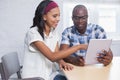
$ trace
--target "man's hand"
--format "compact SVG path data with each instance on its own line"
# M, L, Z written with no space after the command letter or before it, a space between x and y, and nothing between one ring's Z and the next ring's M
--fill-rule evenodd
M78 66L84 66L85 64L84 58L82 56L72 57L74 56L70 56L66 58L64 58L64 61L72 64Z
M97 60L101 63L105 64L103 65L105 66L109 65L111 63L113 56L111 50L108 51L108 52L104 50L102 53L99 53Z

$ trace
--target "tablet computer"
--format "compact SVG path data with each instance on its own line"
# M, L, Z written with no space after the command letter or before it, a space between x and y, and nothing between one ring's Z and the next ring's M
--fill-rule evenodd
M95 64L99 63L97 60L97 56L98 58L97 54L101 52L103 50L104 50L108 51L110 47L112 40L113 39L91 39L89 43L88 47L85 58L85 64Z

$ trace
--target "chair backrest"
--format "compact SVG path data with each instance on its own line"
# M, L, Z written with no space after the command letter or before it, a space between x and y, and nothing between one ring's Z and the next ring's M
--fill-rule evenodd
M10 76L11 76L15 73L17 73L18 78L12 80L44 80L44 79L40 77L36 77L28 78L21 79L21 76L20 71L21 67L19 63L19 60L17 52L12 52L10 53L9 53L5 55L1 58L2 63L1 64L3 71L2 77L3 76L2 78L5 78L2 80L9 80ZM10 80L11 80L11 79L10 78Z
M11 52L13 53L9 53L5 55L1 58L2 64L4 70L4 74L5 80L8 80L11 75L18 72L19 73L21 67L19 63L17 52ZM20 78L21 78L21 77L19 74Z

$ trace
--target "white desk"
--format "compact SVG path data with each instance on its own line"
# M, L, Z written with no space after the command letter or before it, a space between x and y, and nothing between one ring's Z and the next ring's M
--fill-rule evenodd
M82 67L74 66L74 69L71 71L64 71L65 75L67 76L68 80L120 80L120 57L114 57L111 64L105 67L101 65L91 65Z

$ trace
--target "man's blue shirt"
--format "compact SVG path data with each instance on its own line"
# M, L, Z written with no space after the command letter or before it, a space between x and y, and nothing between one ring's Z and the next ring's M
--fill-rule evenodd
M62 34L61 44L68 44L70 47L73 46L80 44L88 44L90 39L106 39L107 37L106 38L106 33L103 28L98 25L92 24L90 23L89 25L88 23L85 34L80 34L76 28L75 26L72 26L65 29ZM85 56L86 50L79 50L73 54L71 55L76 56L80 56L78 55L82 56Z

